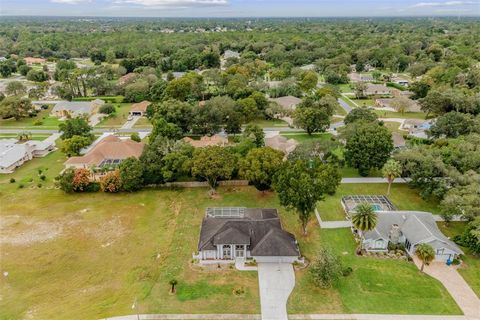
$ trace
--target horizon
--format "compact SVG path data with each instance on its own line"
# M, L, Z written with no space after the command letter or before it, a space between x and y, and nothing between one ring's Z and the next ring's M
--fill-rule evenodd
M406 0L400 3L392 0L383 1L379 0L358 1L350 0L323 0L319 1L309 0L290 1L286 0L0 0L0 16L23 17L56 17L145 18L356 18L421 17L480 17L480 0L466 1L436 1Z

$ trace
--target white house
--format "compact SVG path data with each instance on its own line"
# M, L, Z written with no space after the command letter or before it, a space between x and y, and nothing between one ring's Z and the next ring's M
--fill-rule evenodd
M276 209L251 209L235 207L231 208L208 208L202 223L198 248L198 254L193 256L201 262L216 261L232 262L238 259L253 259L258 262L269 262L276 263L281 262L292 263L298 260L300 253L295 237L282 229L281 223Z
M452 241L445 236L438 228L432 214L427 212L407 211L387 211L383 212L377 212L377 223L374 229L365 233L364 234L362 246L366 251L380 252L384 252L388 251L388 243L399 244L404 244L406 250L409 255L413 257L417 245L424 243L431 245L434 249L436 254L435 261L446 261L455 259L458 255L463 254L462 250Z

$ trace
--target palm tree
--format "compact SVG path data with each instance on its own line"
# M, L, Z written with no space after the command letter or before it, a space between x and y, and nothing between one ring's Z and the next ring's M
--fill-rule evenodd
M355 207L355 212L352 216L351 220L353 225L356 229L360 231L361 243L361 248L363 245L363 233L374 229L376 225L377 221L377 216L371 204L365 202L360 204Z
M435 252L432 246L428 244L424 243L423 243L416 246L415 252L417 256L422 262L421 271L423 272L425 264L428 265L432 262L435 257Z
M175 279L173 279L169 281L169 283L171 286L171 293L175 293L175 287L178 283L179 282Z
M391 194L390 193L392 183L395 179L396 178L400 176L402 172L402 168L400 163L397 161L393 159L389 159L384 165L382 169L383 178L384 176L388 181L388 186L387 195Z

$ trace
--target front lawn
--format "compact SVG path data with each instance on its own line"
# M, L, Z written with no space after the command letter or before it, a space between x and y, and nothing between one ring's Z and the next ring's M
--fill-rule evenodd
M293 139L296 140L301 143L307 141L321 141L330 140L333 136L332 134L328 133L315 133L311 135L309 135L306 133L296 133L282 132L281 135L289 139Z
M129 110L130 112L131 103L114 103L115 109L116 107L116 112L113 114L107 117L98 124L97 123L96 127L120 127L127 121Z
M0 119L0 128L13 128L36 129L57 129L59 124L61 122L58 118L50 117L50 113L53 106L49 106L48 110L42 110L34 117L29 117L21 119L17 121L13 118L9 119Z
M152 128L152 125L149 119L145 117L142 117L135 123L134 128Z
M281 128L288 127L288 123L280 119L256 119L249 123L250 124L254 124L259 126L262 128L266 128L277 127Z
M326 196L325 200L318 203L317 207L322 219L328 221L345 220L345 213L340 201L343 196L350 195L386 195L387 187L387 183L381 184L341 184L338 188L334 196ZM392 188L391 193L388 197L392 203L396 206L398 210L410 210L425 211L437 214L438 212L438 204L434 201L425 201L418 195L418 191L405 184L392 184Z
M462 250L466 253L462 258L463 264L458 270L461 275L478 296L480 298L480 257L472 254L472 252L468 248L462 247ZM463 233L467 224L466 222L450 222L447 227L443 222L438 224L439 228L441 229L444 234L451 238L455 236Z
M426 114L422 112L404 112L404 113L382 110L373 110L378 116L380 118L391 118L412 119L424 119L426 118Z

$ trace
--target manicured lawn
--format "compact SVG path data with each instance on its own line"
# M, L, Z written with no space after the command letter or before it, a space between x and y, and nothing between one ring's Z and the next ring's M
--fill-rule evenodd
M288 125L285 121L278 119L272 119L268 120L264 119L257 119L253 121L249 124L255 124L263 128L270 127L288 127Z
M425 113L421 112L406 112L402 114L403 113L389 111L381 110L374 110L375 113L381 118L392 118L413 119L425 119L426 115Z
M337 87L340 91L342 93L348 93L353 92L353 90L350 85L351 84L341 84L337 85Z
M408 133L408 131L402 130L400 130L400 123L398 122L384 122L384 124L391 132L395 132L403 134Z
M34 134L36 135L32 135L28 138L31 140L43 140L50 136L48 135L40 135ZM8 139L13 138L17 139L18 137L18 135L16 134L0 134L0 139Z
M306 271L296 272L297 284L289 300L289 313L329 313L333 312L358 313L411 314L461 314L459 308L442 285L436 280L424 274L420 273L413 263L396 260L384 260L354 256L356 245L350 229L338 229L324 230L310 228L309 240L300 239L301 248L309 259L314 259L316 252L321 245L330 247L336 254L340 255L343 265L351 267L354 271L347 277L341 278L330 290L318 289L312 283L310 274Z
M96 127L119 127L123 125L127 120L129 111L130 111L131 103L116 103L112 104L116 107L116 113L106 118L99 123Z
M348 96L344 95L343 96L342 100L346 102L349 106L353 108L357 107Z
M336 115L340 115L344 116L348 113L338 104L336 105L335 106L335 113Z
M328 133L317 133L310 135L306 133L292 133L282 132L281 135L289 139L294 139L301 143L302 142L309 141L326 140L330 140L332 137L332 135Z
M461 275L475 292L479 298L480 296L480 257L473 255L471 251L468 248L462 247L462 250L466 253L462 258L463 264L458 270ZM444 223L438 223L439 228L441 229L444 234L451 238L462 233L465 229L467 222L450 222L447 227Z
M350 99L354 102L359 106L361 107L364 106L370 107L375 105L373 99Z
M358 169L353 168L346 165L344 167L340 168L340 171L343 178L350 178L361 177L358 172ZM373 170L370 170L368 177L382 177L382 175L381 170L371 169Z
M345 214L340 202L342 197L348 195L386 195L387 187L387 183L383 184L341 184L338 188L334 196L326 196L325 200L318 203L317 207L323 220L345 220ZM437 215L438 211L438 204L433 201L425 201L419 196L417 190L413 189L406 184L392 184L392 189L390 194L388 197L392 203L396 206L398 210L414 210L431 212Z
M139 119L134 126L136 128L151 128L152 126L151 122L145 117L143 117Z
M53 107L51 106L46 110L42 110L38 113L36 117L29 117L21 119L17 121L13 119L0 119L0 128L14 128L37 129L56 129L61 121L58 120L58 118L51 117L49 116L50 112ZM36 121L41 121L41 124L35 125Z

